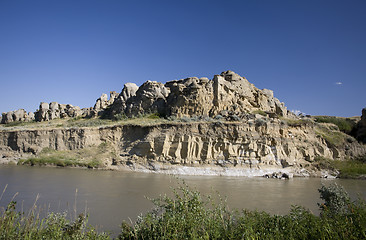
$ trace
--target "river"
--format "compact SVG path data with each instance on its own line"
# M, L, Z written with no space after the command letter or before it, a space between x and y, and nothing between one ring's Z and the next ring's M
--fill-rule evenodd
M232 209L264 210L276 214L283 214L288 213L292 205L296 204L306 207L318 215L318 208L317 203L321 201L317 190L322 183L327 185L334 182L343 186L350 194L354 200L359 195L366 200L366 180L302 178L296 178L288 180L257 178L211 176L175 176L160 174L120 171L108 171L66 168L37 167L0 165L0 192L7 187L0 202L0 207L5 207L15 195L18 210L27 211L35 202L43 212L52 211L62 212L66 211L73 217L75 208L77 213L87 212L90 214L89 223L98 226L98 229L112 231L114 235L118 233L121 220L134 221L138 215L151 209L153 205L147 198L153 198L165 193L171 196L171 187L177 187L182 178L189 186L198 190L205 195L209 194L214 195L218 192L222 196L227 198L228 206Z

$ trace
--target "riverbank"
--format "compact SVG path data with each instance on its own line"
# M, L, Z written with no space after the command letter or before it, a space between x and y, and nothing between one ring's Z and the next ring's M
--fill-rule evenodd
M331 178L337 178L336 171L332 170L321 170L310 173L305 169L294 174L294 169L290 168L270 167L263 169L258 168L256 169L244 167L239 167L233 168L211 164L211 165L206 164L204 165L188 166L165 164L150 162L143 164L136 164L116 165L104 166L99 160L79 160L71 159L71 160L64 156L60 156L59 158L52 157L48 159L43 157L37 158L32 157L28 159L12 160L1 160L0 164L7 165L23 165L44 167L74 168L99 170L106 171L126 171L157 174L197 176L220 176L243 177L259 177L285 179L289 179L295 177L308 177ZM358 179L358 177L347 177L350 178Z
M127 171L175 175L210 176L256 177L277 178L288 179L294 177L309 177L332 178L357 179L366 180L366 165L365 156L357 158L352 160L338 161L320 158L315 163L316 167L311 170L304 168L299 171L295 168L288 167L286 168L275 166L267 166L264 168L250 168L243 166L229 167L217 164L200 164L183 166L179 164L161 163L153 161L148 161L136 163L128 162L125 164L113 164L113 156L116 154L109 152L106 144L99 145L101 146L71 151L56 151L49 149L45 149L37 156L21 159L14 159L0 158L0 164L52 167L85 168L98 170L119 171Z
M294 177L308 177L331 178L354 179L366 180L366 165L365 156L351 160L337 161L326 159L317 159L316 168L312 168L310 172L306 167L299 172L295 169L290 167L284 168L275 166L264 168L256 168L256 169L245 167L227 167L214 164L203 164L192 166L183 166L179 164L167 164L151 161L136 164L131 162L124 164L108 164L108 162L113 162L113 154L105 150L99 151L108 146L102 145L102 146L74 151L57 151L46 149L38 156L32 156L28 158L21 159L13 158L0 158L0 165L23 165L49 167L86 168L98 170L117 171L127 171L175 175L210 176L256 177L277 178L281 178L286 179Z

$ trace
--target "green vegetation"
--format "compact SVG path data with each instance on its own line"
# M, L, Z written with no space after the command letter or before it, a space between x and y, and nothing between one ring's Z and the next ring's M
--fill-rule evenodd
M315 121L319 123L331 123L336 125L337 127L338 125L339 130L345 133L350 134L352 130L356 124L356 122L349 118L345 118L328 116L315 116Z
M111 122L113 121L104 119L96 118L74 118L67 120L67 121L64 125L60 125L66 127L94 127L98 126L109 125L113 123Z
M99 233L91 226L87 224L87 217L81 213L74 221L70 221L65 214L55 213L50 213L47 217L43 218L40 217L40 212L36 210L36 207L32 208L30 212L27 214L16 211L16 202L11 201L5 209L0 209L0 239L8 240L9 239L96 239L109 239L109 235L103 233Z
M298 127L309 124L313 124L313 122L309 119L294 119L282 118L281 116L280 120L281 119L283 123L288 125L289 126L294 127Z
M328 169L333 171L337 170L339 173L338 177L343 178L366 178L366 156L361 157L352 159L340 160L333 160L322 157L319 156L314 159L314 163L313 164L316 168L321 169Z
M26 126L31 125L35 123L35 121L31 121L27 122L23 121L16 121L9 123L5 124L1 124L2 126L7 127L13 127Z
M354 159L350 159L345 161L334 161L334 167L339 170L340 174L339 175L340 178L366 178L366 156L363 157Z
M337 131L338 130L333 130L326 126L318 125L315 129L316 134L322 137L330 146L334 146L337 147L342 145L346 140L349 136L348 136L344 133Z
M258 114L263 116L267 116L267 113L261 110L256 110L251 113L256 114Z
M362 199L352 202L344 189L338 185L322 186L319 190L320 196L324 203L319 204L321 212L320 216L316 216L303 207L293 206L289 214L285 215L271 215L265 212L243 210L239 211L230 211L222 198L218 203L211 197L202 197L199 192L191 189L184 184L174 191L174 197L162 196L151 201L156 205L154 209L146 214L139 216L137 221L132 225L123 221L118 239L366 239L366 204ZM16 202L12 202L4 209L0 209L0 239L110 239L110 236L104 233L99 233L91 226L87 224L87 217L81 213L73 222L67 218L67 214L49 213L47 217L42 219L34 206L28 214L16 212Z
M99 168L103 167L103 163L100 159L110 159L114 157L115 153L113 152L112 148L108 147L108 143L103 143L98 146L91 147L82 149L72 150L58 151L47 148L43 149L41 153L37 156L26 159L19 160L17 165L39 165L41 166L50 165L62 167L71 166L85 167L92 168Z
M132 226L124 222L121 227L120 239L366 239L366 203L361 200L354 202L350 201L347 193L340 187L332 184L329 188L324 186L319 190L324 203L320 204L321 216L316 216L308 210L298 206L293 206L290 213L284 216L274 215L262 212L244 210L240 212L236 211L230 211L224 203L215 204L210 197L203 199L199 192L191 190L186 187L180 187L173 198L165 196L153 200L156 208L144 216L140 216L136 223Z

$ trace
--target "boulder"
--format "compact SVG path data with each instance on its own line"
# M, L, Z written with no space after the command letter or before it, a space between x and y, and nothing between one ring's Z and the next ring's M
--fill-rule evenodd
M153 112L164 112L166 107L166 99L170 92L170 90L164 86L164 84L149 80L140 86L136 92L135 96L129 98L126 102L126 108L125 112L127 116L136 116L142 114Z
M13 121L24 121L26 120L28 115L26 111L23 109L20 109L13 111L12 118L13 116Z
M8 112L2 113L2 123L5 124L13 122L13 112L12 111Z

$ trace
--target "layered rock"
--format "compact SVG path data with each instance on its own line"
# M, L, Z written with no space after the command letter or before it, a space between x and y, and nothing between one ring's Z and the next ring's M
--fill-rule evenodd
M261 121L253 119L240 123L203 122L199 123L179 123L161 124L149 126L127 125L121 125L105 127L83 128L26 130L0 131L0 152L3 158L19 158L40 153L45 148L60 150L71 150L97 146L102 143L107 143L115 153L115 158L103 160L111 167L116 166L124 166L133 169L149 169L155 171L170 170L179 166L184 167L188 166L195 167L217 168L236 171L239 176L249 171L258 174L284 173L304 176L313 175L318 171L315 160L319 157L333 159L340 159L366 154L366 148L351 137L336 130L332 130L332 126L310 122L297 125L293 124L289 125L278 119L267 119ZM319 133L329 131L342 135L342 139L335 146Z

